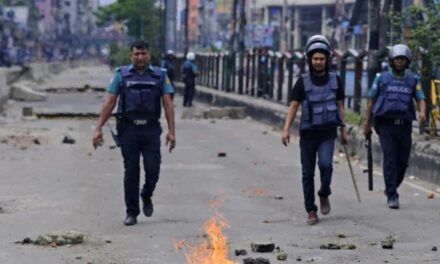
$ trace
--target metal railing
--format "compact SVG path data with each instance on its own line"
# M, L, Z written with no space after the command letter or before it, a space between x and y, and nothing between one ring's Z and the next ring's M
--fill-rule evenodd
M196 63L200 72L196 83L220 91L260 98L282 104L289 105L292 91L295 81L306 69L305 55L299 51L281 53L263 49L248 50L241 57L239 53L222 52L218 53L196 53ZM335 51L332 70L338 73L345 89L346 107L359 115L365 107L369 88L368 81L368 74L366 70L368 51L350 49L344 52ZM377 61L386 61L386 52L380 51ZM179 70L183 62L183 56L175 61ZM429 112L431 111L430 100L427 100ZM430 97L429 91L425 96ZM179 72L177 78L181 78Z

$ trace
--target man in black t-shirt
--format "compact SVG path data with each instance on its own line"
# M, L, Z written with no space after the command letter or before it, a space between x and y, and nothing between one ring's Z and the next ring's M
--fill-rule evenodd
M318 165L320 172L321 185L318 193L320 200L321 213L325 215L330 212L330 205L328 197L331 193L330 186L333 169L333 156L335 141L337 134L337 127L341 127L341 140L344 145L348 142L348 134L344 122L344 89L338 76L334 73L329 71L330 67L331 48L327 39L319 34L310 38L306 45L306 55L310 70L299 78L295 84L292 93L290 106L287 115L282 136L282 142L286 147L290 140L289 130L301 104L300 141L300 145L302 172L302 180L305 204L305 208L308 214L307 224L318 224L317 208L315 201L314 174L316 163L316 158L318 155Z

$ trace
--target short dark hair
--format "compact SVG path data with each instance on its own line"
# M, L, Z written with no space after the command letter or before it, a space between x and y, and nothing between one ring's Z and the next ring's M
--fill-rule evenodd
M132 42L132 43L130 47L130 51L133 51L134 48L139 49L144 49L149 50L149 44L143 40L139 40Z

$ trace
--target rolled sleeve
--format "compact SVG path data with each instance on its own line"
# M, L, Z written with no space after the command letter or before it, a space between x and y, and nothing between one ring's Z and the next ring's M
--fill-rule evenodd
M122 79L122 77L119 71L120 70L117 70L114 75L109 84L107 88L107 92L112 94L117 95L119 94L119 87L121 83Z
M417 101L420 100L426 100L426 97L423 90L422 90L420 82L420 79L417 75L416 79L417 81L415 90L415 94L414 96Z
M377 74L370 89L367 94L368 98L373 99L377 98L377 97L379 93L379 85L381 78L381 74Z
M174 87L173 87L169 78L166 74L165 77L162 93L163 91L163 94L174 94L175 92Z

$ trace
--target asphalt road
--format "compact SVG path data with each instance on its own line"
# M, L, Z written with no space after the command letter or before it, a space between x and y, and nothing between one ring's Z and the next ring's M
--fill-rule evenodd
M31 103L11 102L5 115L0 120L0 264L119 263L177 264L186 263L183 250L176 250L173 241L184 241L195 246L202 237L202 224L219 212L230 226L222 232L227 236L230 260L243 264L242 258L233 254L234 249L246 249L249 257L264 257L275 263L440 263L440 254L431 248L440 246L440 205L438 192L433 199L427 199L427 191L439 188L410 178L400 188L401 210L388 210L383 192L383 181L381 175L375 175L375 191L367 191L367 178L362 173L362 162L353 162L363 202L357 202L346 161L336 152L331 198L332 210L328 216L320 216L321 222L315 226L307 226L302 194L298 139L293 137L290 147L282 146L279 132L249 119L235 120L211 120L181 119L182 110L180 97L176 97L177 125L177 149L170 155L164 145L162 151L162 168L159 182L153 198L155 209L153 217L139 216L137 226L124 227L125 210L123 200L123 170L120 150L112 148L111 137L106 129L104 146L96 150L92 149L91 142L95 120L87 119L21 119L22 106L33 106L35 112L97 112L102 102L102 92L50 94L47 102ZM86 241L80 245L56 247L14 244L26 237L34 238L55 230L76 230L85 233ZM273 242L289 255L286 262L276 260L276 253L255 253L250 250L251 242ZM356 250L323 250L319 246L330 243L356 245ZM395 238L394 249L382 249L380 241L391 235ZM63 79L72 80L76 70L53 78L47 82L60 83ZM101 80L108 80L111 74L101 69L79 69L88 73L99 72ZM67 134L77 142L71 145L60 143ZM83 77L80 83L68 85L82 86L88 79ZM218 157L219 152L225 152L227 157ZM196 104L197 109L208 106ZM35 144L35 137L41 143Z

